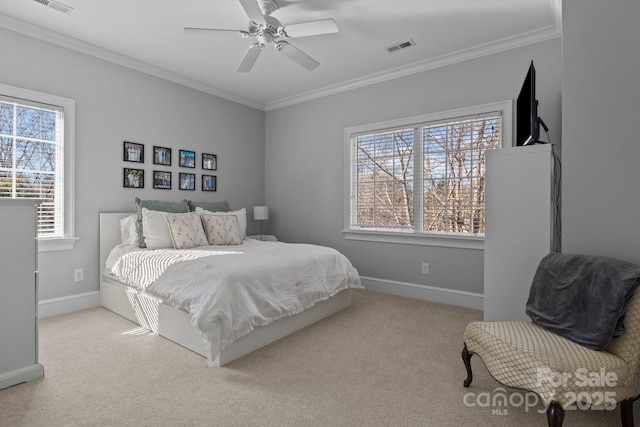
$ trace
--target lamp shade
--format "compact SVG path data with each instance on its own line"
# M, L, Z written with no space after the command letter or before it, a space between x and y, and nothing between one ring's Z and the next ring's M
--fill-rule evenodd
M267 206L255 206L254 209L254 220L267 220L269 219L268 208Z

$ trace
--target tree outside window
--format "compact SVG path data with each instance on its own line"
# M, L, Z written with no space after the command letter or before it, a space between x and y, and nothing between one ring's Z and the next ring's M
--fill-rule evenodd
M484 235L485 213L484 205L485 185L485 160L486 152L501 146L502 117L499 111L393 128L361 132L351 136L351 195L351 223L349 229L354 230L414 233L439 233L480 236Z
M39 237L63 236L62 210L63 202L62 180L63 142L62 125L63 115L61 109L38 107L4 100L0 101L0 198L34 198L43 199L38 210L38 227Z

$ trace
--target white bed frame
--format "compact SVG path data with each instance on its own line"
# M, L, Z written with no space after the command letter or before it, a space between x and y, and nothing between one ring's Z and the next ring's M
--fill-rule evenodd
M121 243L120 220L133 213L100 213L100 305L144 327L203 356L207 357L203 339L197 327L191 324L190 316L186 311L169 306L131 288L104 272L107 258L112 248ZM253 332L239 339L224 349L220 350L219 364L223 365L333 314L351 305L351 293L348 288L327 300L316 304L312 307L298 314L281 319L266 326L256 327Z

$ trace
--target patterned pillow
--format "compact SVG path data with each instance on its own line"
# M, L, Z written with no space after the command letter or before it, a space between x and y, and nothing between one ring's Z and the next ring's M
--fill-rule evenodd
M216 211L216 212L211 211L198 207L197 206L195 212L202 213L206 213L221 216L236 216L237 218L238 232L242 241L246 238L247 219L246 218L246 208L242 208L238 210L225 212Z
M226 215L204 214L200 214L209 245L237 245L242 243L238 227L238 220L236 215Z
M186 213L178 214L166 213L165 219L169 227L174 249L186 249L195 247L208 245L207 239L202 226L200 215L196 213Z

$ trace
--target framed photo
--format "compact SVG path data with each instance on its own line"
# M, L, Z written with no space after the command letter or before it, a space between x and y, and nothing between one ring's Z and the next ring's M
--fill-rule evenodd
M144 188L144 169L123 168L123 186L126 188Z
M153 189L171 189L171 172L165 171L157 171L153 170Z
M213 154L202 153L202 169L209 170L217 170L217 155Z
M202 191L217 191L217 176L213 175L202 175Z
M144 145L136 143L124 141L123 144L123 160L130 162L144 163Z
M155 146L153 148L153 164L155 164L167 166L171 166L171 148Z
M179 162L179 166L182 167L195 168L195 153L194 151L184 150L180 149L182 150L179 150L180 157Z
M195 174L187 173L179 173L179 186L180 190L190 190L195 191Z

